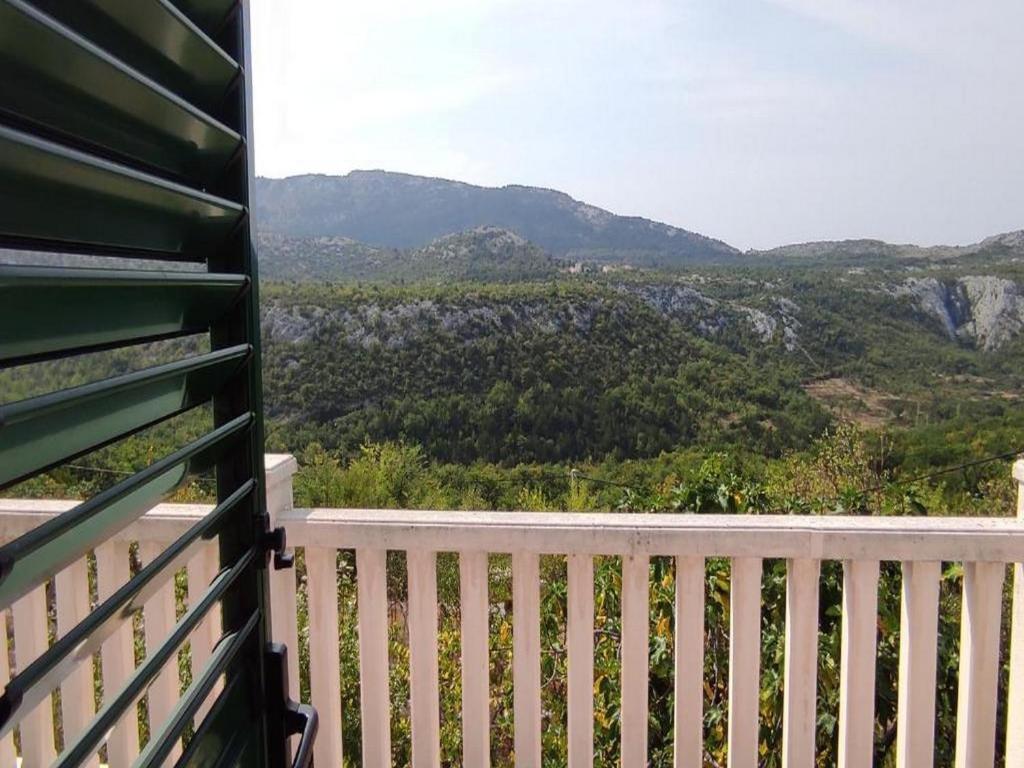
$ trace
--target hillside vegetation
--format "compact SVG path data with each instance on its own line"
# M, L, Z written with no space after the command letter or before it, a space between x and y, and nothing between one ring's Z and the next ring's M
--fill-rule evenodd
M259 236L261 274L267 280L305 282L316 281L347 282L433 282L464 281L501 282L549 279L568 267L567 263L555 259L533 244L511 231L499 228L482 226L472 230L443 236L420 248L405 250L371 246L341 237L295 238L269 234Z
M301 285L270 287L264 294L265 367L269 414L299 446L310 439L351 452L364 440L401 439L423 445L429 455L444 461L518 462L654 456L679 445L717 449L728 446L774 455L806 445L835 417L893 427L915 426L959 415L998 415L1017 405L1022 381L1022 326L1016 281L992 276L990 290L966 291L958 326L903 278L890 275L757 270L746 273L711 271L687 276L576 277L543 284L348 287ZM935 285L959 285L960 277L934 277Z

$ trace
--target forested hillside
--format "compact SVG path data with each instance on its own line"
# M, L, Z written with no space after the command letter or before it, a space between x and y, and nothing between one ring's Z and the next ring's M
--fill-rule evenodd
M809 444L832 418L847 418L870 426L909 427L964 414L995 415L1016 404L1022 381L1024 306L1015 281L990 275L981 286L951 274L922 279L893 275L751 270L745 273L710 271L685 277L646 275L568 278L545 284L414 286L277 286L263 293L267 401L271 416L299 446L311 439L350 452L365 440L402 439L423 445L429 455L444 461L560 461L611 456L619 459L652 456L681 445L714 449L725 445L772 455ZM959 317L950 319L934 293L963 291Z
M799 269L708 269L683 275L646 272L573 275L559 272L545 280L475 282L458 278L436 283L342 285L316 282L268 283L263 287L264 385L271 446L298 452L313 442L350 457L366 442L401 441L421 447L426 458L442 462L499 464L639 460L678 450L707 454L716 451L774 457L807 447L830 426L847 420L870 430L922 429L957 419L1004 419L1019 409L1024 383L1024 304L1018 267L1005 265L977 274ZM17 368L0 373L5 401L171 359L203 342L198 339L159 343L140 350L109 351L53 363L26 376ZM531 270L548 263L535 250L499 231L483 234L508 248L487 252L490 265L499 264L501 255L520 254ZM434 245L451 264L466 266L464 237Z
M796 368L786 363L760 370L746 354L710 341L689 325L671 320L637 296L610 286L558 284L423 290L272 289L265 294L265 364L269 413L299 445L313 438L329 446L352 450L365 440L402 439L423 445L430 456L447 461L539 462L610 456L620 458L651 456L680 444L723 445L740 443L773 454L817 435L826 422L824 414L800 388Z
M261 274L266 280L303 282L320 281L354 283L432 282L465 281L501 282L548 279L569 268L569 263L553 258L537 246L511 231L494 227L479 227L472 230L442 236L421 248L405 250L371 246L341 237L290 237L272 234L260 235L259 244Z

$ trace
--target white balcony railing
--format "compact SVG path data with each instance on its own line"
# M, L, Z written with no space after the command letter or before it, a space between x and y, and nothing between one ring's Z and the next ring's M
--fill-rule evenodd
M958 766L1024 765L1024 494L1015 518L887 518L439 512L291 508L291 457L268 457L268 497L272 513L287 528L289 545L304 549L305 583L299 588L295 571L274 571L271 584L273 635L290 647L292 696L300 697L298 590L303 589L309 618L307 685L321 719L315 762L320 767L342 765L342 670L339 661L338 550L355 550L362 755L346 755L348 762L374 768L392 764L388 639L390 624L385 553L405 551L412 765L427 768L440 764L437 553L458 553L461 634L462 766L489 766L490 736L488 553L511 554L514 755L516 766L541 766L540 556L566 555L568 606L566 628L569 766L593 766L594 710L594 555L621 556L621 764L633 768L648 763L649 565L652 556L675 559L674 765L703 766L705 563L708 558L730 558L727 762L734 767L758 765L762 560L786 560L783 766L815 766L818 656L819 576L822 561L841 561L843 572L837 763L845 768L873 765L879 563L897 561L902 567L896 746L899 766L931 766L935 755L935 698L941 563L963 563L956 739L948 748ZM199 505L162 505L96 551L96 584L100 600L128 579L131 541L145 562L210 508ZM41 588L18 602L12 609L15 666L28 664L48 643L47 593ZM88 564L83 560L57 576L51 588L58 634L84 616L90 605ZM82 729L94 713L92 666L86 663L61 685L60 712L65 739ZM40 706L19 725L23 766L47 766L54 755L56 733L51 706ZM0 539L8 540L73 504L69 502L0 500ZM134 667L132 623L128 621L101 649L104 690L117 689ZM175 622L175 597L170 581L143 606L146 644L157 642ZM999 701L999 672L1006 564L1014 564L1007 700ZM137 722L121 722L106 743L111 765L130 765L139 748ZM169 666L148 692L150 717L164 717L179 697L178 669ZM216 552L208 545L187 565L187 584L200 592L216 571ZM202 664L219 635L215 616L192 640L191 664ZM996 755L997 712L1006 716L1006 755ZM7 633L0 631L0 680L7 675ZM11 737L0 743L0 765L14 764ZM1024 462L1017 462L1014 477L1024 487Z

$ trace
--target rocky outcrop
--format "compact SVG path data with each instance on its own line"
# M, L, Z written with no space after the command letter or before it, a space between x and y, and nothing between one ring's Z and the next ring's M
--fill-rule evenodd
M700 334L708 336L715 335L727 325L730 319L724 307L720 303L688 285L679 283L665 284L625 283L616 287L619 291L636 297L656 312L682 322L696 329Z
M615 286L615 294L598 294L553 301L549 298L494 300L487 303L468 301L451 302L424 298L395 302L369 301L327 308L316 304L298 304L264 301L263 332L268 341L295 343L323 340L339 340L369 348L379 344L387 348L401 348L417 335L438 332L457 339L470 340L497 333L513 333L526 328L544 333L589 333L600 312L624 314L636 309L637 303L708 338L716 337L730 328L748 329L760 344L769 344L779 339L790 353L798 348L799 306L785 297L776 297L762 308L711 298L686 283L661 284L625 283Z
M906 296L912 298L923 312L938 319L949 338L955 340L958 336L958 329L969 319L970 308L966 298L959 286L941 281L933 277L924 278L908 278L901 284L892 288L891 293L895 297Z
M971 317L961 330L976 339L979 346L987 350L996 349L1020 333L1024 327L1024 294L1017 284L1009 280L991 276L966 276L957 281L968 299L971 310Z
M921 311L937 319L950 339L970 343L989 351L997 349L1024 330L1024 293L1014 281L991 276L965 276L955 280L940 280L933 277L909 278L891 289L891 295L912 297Z
M508 302L483 305L452 304L425 299L389 304L372 302L330 309L315 305L265 302L262 315L263 333L268 340L295 343L314 341L320 338L338 340L368 348L379 345L392 349L404 347L415 337L425 333L440 332L452 337L470 340L497 333L512 333L526 327L546 333L572 332L588 333L604 302L601 298L565 302L556 306L545 300Z
M744 311L755 332L763 343L768 343L774 338L778 324L777 320L769 314L760 309L744 307Z
M784 297L776 297L772 302L772 308L768 310L750 307L742 305L737 305L737 309L744 315L751 325L752 329L762 343L767 344L775 340L777 334L781 332L782 343L785 349L790 352L795 351L799 345L798 331L802 324L795 316L799 311L799 307L792 301Z
M629 283L618 286L619 290L638 296L646 304L657 312L685 323L705 336L716 336L731 324L746 323L762 345L772 343L780 333L784 347L791 352L797 349L800 323L796 316L800 309L796 303L785 297L773 297L768 307L760 308L748 306L737 302L718 300L707 296L692 286L684 283L666 284L639 284Z

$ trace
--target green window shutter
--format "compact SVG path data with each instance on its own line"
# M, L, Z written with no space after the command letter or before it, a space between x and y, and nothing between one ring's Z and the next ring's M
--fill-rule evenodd
M43 395L13 402L0 397L0 491L196 407L212 407L213 430L155 459L150 465L0 548L0 610L129 525L199 472L215 471L218 502L210 513L8 682L0 699L0 734L8 733L119 626L127 612L137 610L209 540L219 541L221 570L202 598L190 606L161 646L151 650L120 691L106 691L103 706L85 732L66 743L56 765L79 766L97 751L115 721L128 710L214 606L221 605L223 636L165 723L150 723L150 737L135 765L162 766L187 729L195 731L177 763L183 766L285 766L287 736L303 733L294 761L308 765L317 714L286 700L282 648L269 643L268 561L280 539L269 530L265 503L257 265L250 205L253 184L248 2L242 0L0 0L0 247L38 253L50 252L111 257L109 265L55 266L43 256L15 265L0 264L0 368L37 365L60 358L202 333L209 334L210 351L83 385L67 384ZM225 683L202 721L196 715L219 679ZM164 269L145 269L123 259L161 260Z

